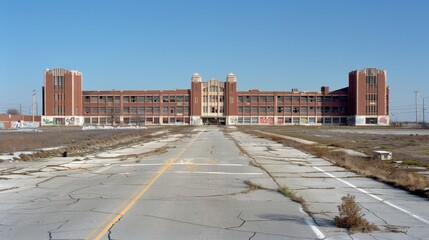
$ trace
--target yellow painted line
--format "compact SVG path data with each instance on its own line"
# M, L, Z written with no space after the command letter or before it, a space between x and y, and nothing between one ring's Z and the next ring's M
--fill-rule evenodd
M105 235L114 224L131 209L136 202L145 194L156 181L166 170L170 168L173 163L195 142L197 138L201 135L202 131L198 133L198 134L184 149L160 168L156 175L143 189L139 189L132 194L126 201L117 208L114 212L104 219L104 221L95 228L85 239L90 240L88 239L93 239L98 240Z

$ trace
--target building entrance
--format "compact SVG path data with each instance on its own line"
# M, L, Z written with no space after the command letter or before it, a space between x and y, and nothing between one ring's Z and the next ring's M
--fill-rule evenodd
M213 117L203 117L202 120L203 120L203 124L206 125L226 125L226 120L225 118Z

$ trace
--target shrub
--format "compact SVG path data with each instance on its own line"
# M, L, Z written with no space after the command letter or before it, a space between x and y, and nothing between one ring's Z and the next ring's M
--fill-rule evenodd
M371 223L371 224L364 218L364 214L361 213L361 209L355 201L355 195L346 194L348 195L341 198L342 202L338 207L339 212L339 216L336 216L334 219L337 227L344 228L348 228L349 232L353 233L354 232L369 232L380 229L377 226Z

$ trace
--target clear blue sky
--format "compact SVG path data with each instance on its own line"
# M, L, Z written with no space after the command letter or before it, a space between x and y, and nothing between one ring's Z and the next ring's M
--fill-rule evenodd
M335 89L348 86L348 72L366 67L374 67L387 70L389 84L391 88L391 112L399 114L399 120L415 119L414 95L413 90L420 90L422 95L429 96L429 1L369 0L352 1L344 0L257 1L253 0L179 1L98 1L80 0L66 1L41 1L1 0L0 8L0 112L5 112L9 108L18 108L21 103L25 114L31 106L31 93L34 88L38 91L37 101L41 106L41 91L44 69L61 67L80 70L84 75L84 90L133 89L164 89L189 88L191 75L198 71L205 80L214 77L222 81L230 71L238 76L238 87L241 91L256 88L263 90L288 90L295 88L308 91L319 90L323 84ZM429 97L426 102L429 110Z

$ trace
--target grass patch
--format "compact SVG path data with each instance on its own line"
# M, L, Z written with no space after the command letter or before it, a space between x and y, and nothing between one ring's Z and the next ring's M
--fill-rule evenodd
M336 226L342 228L347 228L350 233L361 232L365 232L365 233L374 231L379 229L375 224L370 223L364 218L364 214L361 212L361 208L358 205L355 200L355 196L353 195L347 194L347 196L342 197L342 203L338 207L339 212L339 216L336 216L334 219Z
M283 187L279 187L278 191L282 194L287 197L293 201L301 204L303 208L304 211L311 215L312 214L310 210L309 209L308 205L304 198L300 195L299 195L294 191L290 189L286 186L281 186Z
M423 167L429 169L429 164L424 163L412 160L403 160L402 163L402 165L413 166L419 167Z

